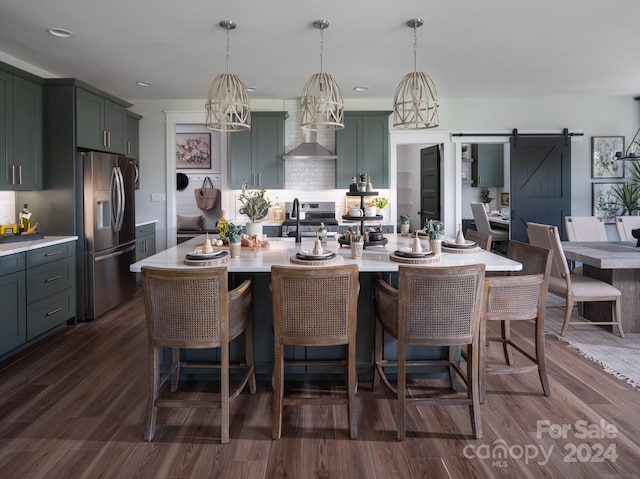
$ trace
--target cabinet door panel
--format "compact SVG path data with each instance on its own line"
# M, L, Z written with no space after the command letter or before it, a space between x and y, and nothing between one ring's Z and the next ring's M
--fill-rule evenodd
M43 161L42 156L43 134L43 91L42 86L14 76L13 89L13 160L19 170L19 177L14 189L21 190L28 190L43 189Z
M104 127L108 135L108 142L105 147L105 151L126 155L127 120L126 109L123 107L115 103L105 99L105 105L104 109L105 113Z
M105 129L104 124L104 99L99 96L78 88L76 91L77 107L77 119L76 124L77 146L100 151L104 150L104 133Z
M252 131L243 131L241 132L235 132L230 134L230 157L231 185L232 189L239 189L245 180L248 184L253 187L252 142Z
M25 282L25 271L21 271L0 277L0 301L3 311L0 317L0 356L26 342L26 313Z
M139 159L139 121L137 118L127 115L127 130L126 153L127 157L135 159Z
M361 174L358 160L361 156L362 132L359 118L349 117L345 113L345 128L337 131L336 140L336 151L337 155L336 172L336 188L348 188L352 177Z
M13 138L12 126L13 110L13 78L10 74L0 71L0 166L2 169L0 176L0 189L14 189L13 182L13 178L11 166L13 163L12 137Z
M261 118L259 117L255 119L256 126L256 167L255 171L258 176L255 186L262 188L273 189L282 189L284 186L284 166L282 157L284 152L284 122L281 117L271 118Z
M371 179L374 188L388 188L389 165L388 164L388 117L368 117L364 116L362 123L362 172L368 173Z

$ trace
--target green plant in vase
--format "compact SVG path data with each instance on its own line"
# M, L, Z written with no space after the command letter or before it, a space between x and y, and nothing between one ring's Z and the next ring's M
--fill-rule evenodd
M226 235L229 243L240 243L241 241L242 226L236 225L233 223L229 223L227 227Z
M401 235L405 236L409 234L410 224L411 218L409 214L400 215L399 221L400 223L400 231Z
M437 240L441 238L444 233L444 223L438 220L429 219L425 225L426 232L431 240Z

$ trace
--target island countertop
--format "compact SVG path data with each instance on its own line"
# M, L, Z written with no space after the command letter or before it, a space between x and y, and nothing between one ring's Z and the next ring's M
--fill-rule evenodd
M296 244L293 238L269 238L270 248L255 250L243 248L239 258L230 259L226 265L229 272L242 273L270 272L272 265L297 266L290 262L290 257L302 250L313 250L314 238L303 238L301 244ZM325 250L334 251L343 258L343 264L358 264L361 272L397 272L399 263L390 260L389 254L402 248L411 247L413 239L396 234L387 234L388 245L380 246L369 246L364 249L362 259L351 259L350 247L341 247L336 239L328 239ZM457 254L443 252L439 262L429 264L429 266L453 266L484 263L487 271L518 271L523 267L520 263L496 254L482 250L476 253ZM185 255L190 251L194 250L195 246L204 242L205 236L201 235L135 263L130 266L131 272L140 272L143 266L150 266L170 268L194 268L184 264ZM427 246L426 238L423 242L423 247ZM227 249L224 247L213 249Z

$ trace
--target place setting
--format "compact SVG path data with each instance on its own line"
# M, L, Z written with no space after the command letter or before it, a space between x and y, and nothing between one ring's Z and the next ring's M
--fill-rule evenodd
M338 255L334 251L326 250L322 247L322 245L320 238L316 238L313 249L307 249L299 251L294 255L290 256L290 262L295 264L314 265L323 265L336 264L342 262L342 257Z
M207 234L207 236L204 244L196 246L196 248L188 252L185 256L184 263L188 265L199 266L214 266L227 263L229 260L229 251L218 249L214 249L212 243Z

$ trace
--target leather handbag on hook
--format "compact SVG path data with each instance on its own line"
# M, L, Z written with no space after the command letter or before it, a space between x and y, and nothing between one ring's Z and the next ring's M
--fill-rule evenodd
M208 176L204 179L202 187L194 190L195 193L196 203L199 208L205 211L216 209L221 191L214 187L211 180Z

